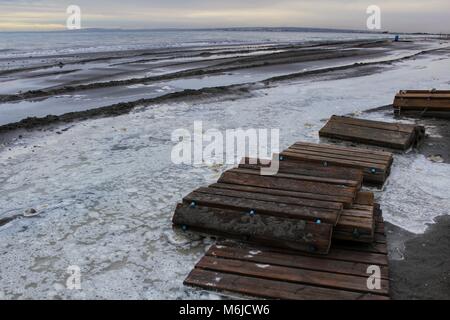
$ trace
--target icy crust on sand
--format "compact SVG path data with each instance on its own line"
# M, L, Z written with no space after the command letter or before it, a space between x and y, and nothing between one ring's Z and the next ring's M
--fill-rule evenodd
M433 218L438 216L450 214L450 165L442 163L435 163L428 160L425 156L419 154L411 153L407 155L395 156L393 169L384 192L380 193L380 199L385 220L405 228L414 233L424 233L427 224L433 223Z
M179 128L188 128L192 133L194 121L203 121L204 129L263 128L280 128L281 149L299 140L318 142L318 131L332 114L347 114L391 103L396 91L403 88L446 88L450 80L448 69L450 59L427 58L401 63L396 69L373 75L334 81L285 83L281 86L256 91L254 97L231 101L192 104L180 103L139 108L133 113L112 118L89 120L60 128L61 132L37 132L18 140L11 146L0 151L0 218L14 216L34 207L40 215L32 218L18 218L0 228L0 296L7 298L112 298L116 299L191 298L218 298L183 286L183 280L210 244L211 240L192 239L171 230L171 217L176 204L185 195L196 188L214 182L227 166L200 166L174 165L169 158L174 143L170 139L172 131ZM447 165L431 163L421 156L411 153L396 156L392 176L381 197L385 219L414 232L422 232L434 217L449 212L450 176ZM81 269L81 290L66 290L67 267L77 264Z

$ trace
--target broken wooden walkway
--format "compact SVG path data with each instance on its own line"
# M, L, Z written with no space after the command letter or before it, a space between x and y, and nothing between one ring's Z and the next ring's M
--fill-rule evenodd
M425 127L411 124L392 123L376 121L338 116L332 116L325 126L319 132L319 136L322 137L372 145L394 149L407 150L413 147L418 147L425 137Z
M272 299L287 299L316 300L320 299L333 300L359 300L363 299L380 300L389 300L389 274L386 239L381 211L376 205L376 241L369 244L359 244L334 241L328 255L319 255L252 245L229 242L213 245L190 273L184 282L187 285L204 289L253 297ZM380 269L380 285L377 289L367 285L373 266Z
M225 171L216 183L195 190L184 197L182 202L177 205L173 218L174 227L223 239L242 241L246 245L232 244L214 245L201 260L186 280L186 284L199 287L265 298L286 299L387 299L389 292L386 243L382 218L371 192L361 191L363 183L383 185L389 173L393 158L391 153L366 149L298 142L280 154L277 173L269 176L261 173L273 163L263 163L256 159L245 158L238 167ZM367 268L373 264L382 269L381 289L369 289L367 285Z

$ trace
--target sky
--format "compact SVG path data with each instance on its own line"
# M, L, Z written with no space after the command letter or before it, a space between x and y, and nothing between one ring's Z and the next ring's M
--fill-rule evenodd
M383 30L401 32L417 32L450 33L450 0L444 0L319 0L280 0L276 1L262 0L131 0L124 1L105 0L0 0L0 31L15 31L60 30L65 28L68 15L65 11L69 5L78 5L81 10L81 28L115 28L132 29L155 28L200 28L233 27L315 27L365 30L367 17L366 8L371 5L378 5L381 10L381 26Z

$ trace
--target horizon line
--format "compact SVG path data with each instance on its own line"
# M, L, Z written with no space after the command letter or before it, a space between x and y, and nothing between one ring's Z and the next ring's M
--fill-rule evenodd
M378 30L374 31L361 29L335 28L331 27L264 27L260 26L256 27L238 27L168 27L146 28L132 28L110 27L90 27L73 30L66 29L44 30L0 30L0 33L33 33L44 32L48 33L55 32L74 32L97 31L171 31L201 31L216 30L237 31L241 30L252 31L252 30L257 31L263 30L270 31L287 31L291 30L293 31L300 30L313 32L316 31L333 31L355 33L391 34L412 34L435 35L449 35L450 33L438 32L400 32L385 30Z

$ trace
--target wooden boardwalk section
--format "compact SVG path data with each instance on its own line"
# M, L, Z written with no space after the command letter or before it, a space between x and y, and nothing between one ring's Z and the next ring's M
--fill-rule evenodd
M183 198L183 202L177 206L172 222L183 229L256 243L265 243L278 247L325 254L329 252L334 228L338 228L343 235L353 232L360 221L361 233L367 233L362 224L363 218L352 218L348 215L356 215L356 210L353 206L361 187L363 175L361 170L350 169L345 177L345 169L337 167L325 167L312 163L292 163L282 161L278 174L271 176L260 176L261 166L243 163L237 168L225 171L215 184L197 189Z
M334 241L328 255L319 255L246 244L240 244L229 241L212 246L187 277L184 283L190 286L221 292L226 294L230 293L253 297L272 299L286 299L309 300L313 299L338 300L385 300L389 299L389 274L386 239L384 231L384 224L380 209L375 205L376 234L374 243L362 244ZM367 284L369 274L367 269L371 266L378 266L380 270L380 286L377 290L369 288Z
M450 91L446 90L403 90L396 94L393 105L395 114L400 115L436 116L439 117L450 117Z
M417 147L423 140L425 136L425 127L409 124L391 123L353 118L348 117L332 116L325 126L319 132L320 137L342 140L389 148L393 149L406 150L412 147Z
M279 154L278 171L272 175L263 174L272 163L261 162L257 159L245 158L238 167L225 171L216 183L197 189L185 196L177 206L172 220L175 227L187 231L214 236L225 241L211 247L185 280L186 285L222 292L269 299L389 299L389 288L387 247L382 216L378 205L374 203L374 193L361 190L363 184L382 185L388 177L394 156L389 152L324 144L298 142ZM370 267L379 267L381 272L380 287L373 289L368 284Z
M364 176L364 183L379 186L383 185L390 173L391 166L393 162L393 154L389 152L361 148L347 147L328 144L317 144L313 143L297 142L280 154L283 160L298 162L314 162L326 166L332 165L363 170Z

